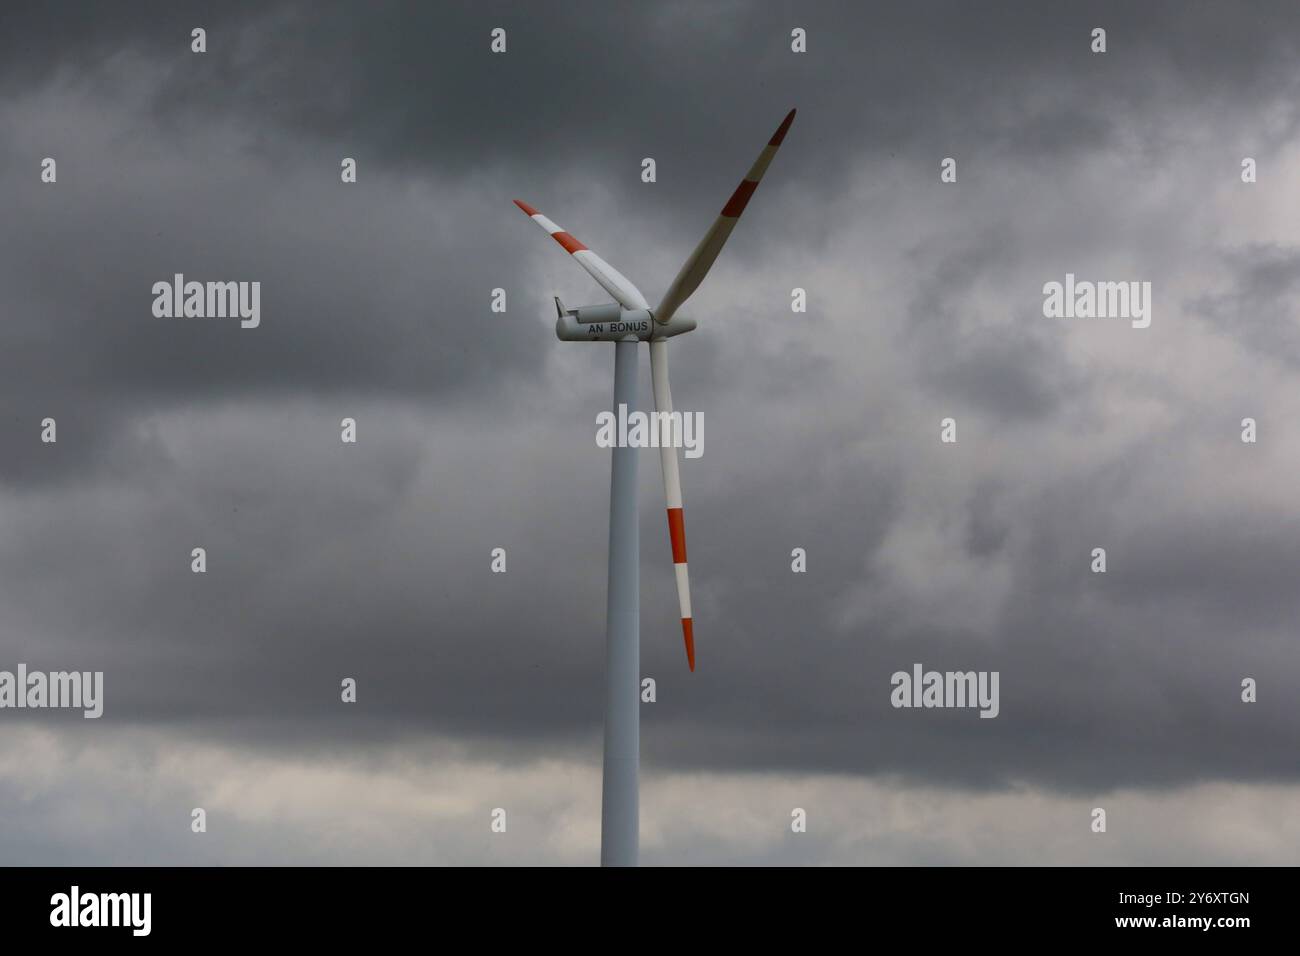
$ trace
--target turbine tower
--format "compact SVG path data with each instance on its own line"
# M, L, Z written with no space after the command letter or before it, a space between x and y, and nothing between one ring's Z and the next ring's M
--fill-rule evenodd
M614 410L636 408L636 359L638 342L648 341L655 412L672 414L673 408L668 376L667 339L697 328L694 320L675 314L705 278L762 178L796 116L792 108L673 281L657 309L653 310L635 285L603 259L533 207L517 198L514 203L563 247L615 301L611 303L566 310L558 298L556 334L561 341L611 341L615 343ZM635 447L615 447L612 451L609 534L606 640L606 687L603 764L601 864L605 866L636 866L638 857L639 795L638 791L640 679L639 656L639 532L637 512ZM670 442L660 441L660 457L667 502L667 517L687 662L691 672L695 667L695 651L677 450Z

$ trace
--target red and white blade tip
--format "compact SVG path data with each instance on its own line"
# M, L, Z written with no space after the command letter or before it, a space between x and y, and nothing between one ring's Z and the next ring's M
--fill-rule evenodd
M649 305L633 283L583 243L531 205L521 200L512 200L518 208L540 226L594 278L598 284L627 310L649 309Z
M769 146L780 146L794 120L797 110L792 108L778 128L769 142Z
M667 511L671 548L679 600L684 641L689 667L693 673L695 665L695 652L687 559L684 526L684 513L681 504L680 487L675 468L675 449L668 449L674 457L671 467L671 477L667 477L669 504Z

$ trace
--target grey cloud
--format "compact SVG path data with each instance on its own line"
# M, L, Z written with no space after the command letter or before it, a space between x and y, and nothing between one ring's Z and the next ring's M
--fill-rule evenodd
M1225 261L1219 232L1242 223L1215 201L1208 168L1235 177L1236 144L1295 145L1292 8L1149 3L1095 8L823 5L306 6L7 8L1 33L0 286L1 463L0 614L5 662L107 671L107 731L221 748L230 773L390 749L439 765L438 737L504 768L567 760L523 782L554 795L538 821L575 828L569 845L531 849L529 860L579 860L589 802L566 812L563 798L599 750L608 460L591 439L610 387L609 350L553 340L549 296L594 303L599 290L509 202L528 198L658 296L787 107L800 108L795 128L709 280L690 304L701 329L672 345L675 400L706 418L706 455L683 466L700 669L685 673L657 466L642 460L642 657L660 698L643 712L647 775L777 775L824 789L839 811L865 787L933 788L953 800L1010 800L1022 785L1063 803L1125 788L1148 808L1168 791L1231 785L1237 807L1276 806L1295 779L1294 510L1278 486L1297 441L1276 426L1256 459L1241 459L1235 404L1287 408L1289 380L1262 352L1290 360L1295 267L1287 244L1245 247L1210 294L1186 278ZM1048 323L1040 313L1042 281L1092 266L1156 277L1161 310L1148 337L1119 326ZM917 660L932 668L1001 670L1002 715L896 711L888 705L889 675ZM263 327L152 318L150 284L174 274L262 281ZM721 822L648 842L647 858L845 862L858 851L824 842L746 850ZM888 860L955 860L962 852L895 821L869 845ZM112 773L71 753L49 771L51 812L84 813L84 803L52 794ZM214 858L163 841L158 859L254 859L270 832L257 822ZM57 838L8 844L35 862L72 858ZM298 832L278 846L286 858L327 859ZM1094 21L1111 31L1105 59L1085 53ZM188 54L188 27L208 25L211 53ZM938 184L938 159L960 156L959 185ZM507 26L511 53L492 58L486 31ZM41 156L59 157L58 186L36 181ZM28 713L24 722L71 739L67 723ZM1260 703L1239 703L1239 679L1261 677ZM794 24L810 30L807 58L787 52ZM938 421L958 417L960 442L939 447ZM419 859L484 860L478 844ZM1088 553L1106 545L1113 570L1090 575ZM337 181L343 155L360 159L358 184ZM58 445L38 442L43 416L59 418ZM343 675L361 684L355 707L337 700ZM810 312L790 313L791 287L809 288ZM636 178L643 155L659 159L659 183ZM341 417L359 420L359 444L338 441ZM208 574L189 572L190 548L208 548ZM509 550L508 574L487 569L495 546ZM794 546L808 549L809 573L790 573ZM487 310L492 288L507 289L509 312ZM1133 860L1181 859L1149 843Z
M1231 287L1201 296L1189 303L1192 310L1272 361L1281 360L1293 367L1300 362L1300 324L1297 320L1297 306L1300 302L1300 249L1276 244L1255 243L1239 249L1229 249L1223 259L1230 272Z

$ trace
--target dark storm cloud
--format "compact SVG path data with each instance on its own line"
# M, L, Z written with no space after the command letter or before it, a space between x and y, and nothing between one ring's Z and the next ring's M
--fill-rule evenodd
M479 3L212 5L138 4L130 17L96 3L17 8L3 41L8 82L21 91L67 71L96 74L125 50L157 63L166 75L151 100L168 122L230 113L267 130L258 147L277 154L280 141L306 135L318 143L347 146L368 161L433 176L499 164L533 172L520 185L553 187L556 170L581 168L583 177L620 185L620 198L646 194L627 170L647 154L659 159L689 198L719 201L708 159L769 129L789 105L801 105L801 160L808 181L833 190L837 173L867 154L925 151L1059 153L1108 145L1117 121L1158 101L1163 109L1228 108L1296 87L1287 65L1297 40L1274 26L1285 5L1252 5L1247 11L1212 3L1090 5L1086 10L1035 5L792 3L655 4L582 2L566 4L562 17L548 4ZM204 24L212 39L208 55L195 59L188 51L189 28ZM1100 23L1112 33L1105 58L1087 53L1087 33ZM510 33L510 54L495 57L487 49L488 32L499 25ZM790 56L789 33L794 25L809 31L810 54Z
M972 332L963 332L963 318L971 312L971 296L978 281L1006 267L1011 231L1001 220L953 249L950 243L913 250L915 292L905 325L920 367L923 381L937 392L999 419L1042 418L1052 413L1063 395L1084 386L1077 372L1068 366L1053 330L1036 322L1037 316L1020 306L1013 322Z
M551 291L597 301L594 285L508 202L527 198L628 272L654 301L787 108L800 108L794 131L698 299L709 320L673 353L675 397L708 421L707 455L684 466L701 670L685 674L656 466L642 461L643 658L661 699L645 711L644 752L659 767L894 774L982 787L1024 780L1073 792L1120 784L1293 776L1295 701L1276 688L1252 709L1236 703L1240 676L1298 677L1278 638L1299 607L1285 575L1297 555L1262 474L1230 502L1206 475L1204 406L1168 410L1170 442L1109 443L1126 422L1105 403L1149 398L1163 371L1154 368L1139 387L1036 314L1041 284L1075 256L1132 255L1134 269L1183 255L1190 240L1125 201L1148 195L1150 181L1107 182L1108 161L1181 145L1193 120L1215 133L1280 104L1282 120L1262 141L1294 137L1295 13L1288 7L1151 4L1079 9L1042 5L299 5L195 8L74 5L10 9L0 39L3 88L0 379L11 515L0 557L7 593L7 659L109 671L109 717L254 745L326 750L439 732L497 754L591 753L600 727L607 458L591 442L593 415L608 402L609 350L556 344L546 318ZM888 704L889 674L919 661L932 668L1002 670L1002 716L894 711ZM263 326L152 318L150 285L179 271L197 278L262 281ZM1213 315L1259 311L1292 294L1292 262L1268 254L1204 310ZM938 160L959 155L962 205L936 205ZM1061 194L1075 201L1055 224L1056 258L1029 224ZM962 420L959 446L936 457L937 421L948 413ZM1088 552L1104 537L1117 570L1105 579L1087 574ZM792 317L788 289L808 283L812 312ZM361 682L354 711L336 701L342 675ZM1111 53L1087 54L1088 29L1107 26ZM59 157L58 186L36 182L42 156ZM59 418L59 445L40 446L38 421ZM809 29L809 55L789 54L789 28ZM187 52L192 25L208 27L210 53ZM338 442L341 416L358 417L359 445ZM359 158L359 183L338 183L340 157ZM509 29L509 54L487 52L491 27ZM996 190L1014 175L1028 180L1013 206ZM508 575L487 572L494 546L509 549ZM188 571L193 546L209 548L208 575ZM507 288L510 312L489 313L488 292ZM790 574L794 546L809 549L809 574ZM638 181L641 157L659 160L655 186Z
M932 5L919 15L901 7L578 4L559 19L546 5L141 5L128 16L99 4L11 9L4 78L11 94L67 89L44 109L101 111L138 94L127 113L89 139L72 120L38 143L16 127L5 160L6 205L14 226L4 249L18 323L8 325L4 350L14 396L30 394L25 376L62 372L96 391L220 392L232 388L446 391L486 368L528 374L525 341L480 318L488 289L503 285L533 309L546 298L504 276L504 250L525 249L509 198L522 193L609 254L610 232L584 215L580 181L599 185L646 240L670 241L679 262L789 104L803 107L781 171L728 255L745 256L777 224L795 186L835 208L835 183L878 153L924 153L914 168L929 179L935 155L1005 149L1021 155L1106 148L1108 126L1172 92L1182 110L1198 103L1203 83L1226 105L1287 89L1285 37L1266 19L1208 6L1175 5L1105 11L1114 50L1103 60L1081 52L1090 18L1058 11ZM219 325L155 322L141 307L144 286L187 268L205 278L247 274L263 282L269 322L253 337ZM422 208L427 223L394 221L396 201L378 205L366 190L398 186L409 175L458 191L466 201L453 210ZM24 177L49 152L64 164L58 194L33 195ZM1015 384L1007 382L988 403L1048 400L1031 380ZM642 155L656 156L662 174L651 204L636 172ZM349 191L337 183L338 158L358 157L362 182ZM809 29L813 53L801 58L787 52L790 24ZM509 55L487 52L487 31L497 24L512 31ZM210 31L210 53L190 54L187 30L201 23ZM666 285L674 263L640 278L652 300ZM974 357L950 374L979 378L992 358ZM26 323L60 323L59 336L32 335ZM1185 62L1194 43L1198 70L1169 69ZM1232 38L1205 48L1205 34ZM1145 121L1130 128L1158 136Z

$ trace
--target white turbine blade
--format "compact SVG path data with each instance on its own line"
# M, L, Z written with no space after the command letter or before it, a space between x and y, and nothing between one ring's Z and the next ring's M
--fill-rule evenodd
M660 436L660 456L666 494L668 523L684 639L689 668L694 671L695 655L689 581L685 542L683 508L676 447L662 439L667 436ZM649 343L655 411L671 414L673 410L668 377L667 339L656 339Z
M666 324L680 307L698 287L714 263L794 120L796 112L793 108L785 118L744 179L734 192L716 220L684 264L668 290L654 316L657 323Z
M648 303L634 284L599 256L532 206L517 199L513 202L549 234L623 307L630 310L649 309Z

